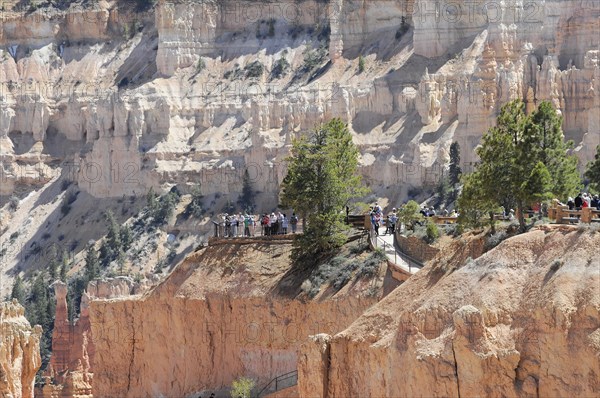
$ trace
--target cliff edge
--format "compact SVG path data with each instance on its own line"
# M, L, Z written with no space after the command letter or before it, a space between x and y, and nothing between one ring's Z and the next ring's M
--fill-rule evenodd
M432 263L369 310L345 330L333 336L314 336L300 351L299 395L336 397L371 396L480 396L499 397L597 396L600 391L600 260L598 253L600 234L583 230L547 228L534 231L508 239L489 252L457 269L443 270L440 263Z

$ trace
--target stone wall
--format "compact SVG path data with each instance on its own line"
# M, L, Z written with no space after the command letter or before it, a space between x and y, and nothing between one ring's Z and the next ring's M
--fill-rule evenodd
M420 238L412 236L406 237L397 232L396 237L397 244L400 250L404 253L418 261L424 263L436 257L440 250L436 248L429 245Z

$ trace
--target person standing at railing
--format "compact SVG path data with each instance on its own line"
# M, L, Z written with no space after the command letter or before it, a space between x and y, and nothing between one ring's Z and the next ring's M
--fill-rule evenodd
M379 236L379 227L381 224L381 213L377 212L376 212L374 216L374 227L376 236Z
M297 229L298 219L298 218L294 212L291 217L290 222L292 233L295 234Z
M579 193L577 197L574 199L575 209L576 210L581 210L583 203L583 198L582 193Z
M390 231L392 235L393 233L394 235L396 226L398 219L398 217L396 212L396 208L394 208L392 209L392 213L390 216Z
M288 225L289 221L285 213L284 215L283 213L282 218L282 232L283 234L287 234L288 229Z

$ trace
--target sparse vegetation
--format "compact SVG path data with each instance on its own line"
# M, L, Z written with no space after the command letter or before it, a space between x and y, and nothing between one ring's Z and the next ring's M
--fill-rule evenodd
M400 40L404 34L408 31L410 27L408 23L406 22L406 18L403 16L402 15L401 22L401 23L397 31L396 30L395 38L396 40Z
M378 273L382 262L386 261L386 257L385 252L381 249L376 249L375 251L361 259L355 259L351 260L347 258L339 256L334 257L328 261L319 265L311 274L309 278L303 282L301 288L310 298L314 298L319 292L322 286L326 283L332 286L336 291L341 289L351 280L353 275L359 278L375 277Z
M199 73L203 71L206 67L206 64L203 58L201 57L200 57L196 65L196 72Z
M591 188L597 192L600 192L600 144L596 149L595 159L587 164L587 169L585 175L586 178L589 179L589 184L590 188Z
M322 64L325 60L327 55L327 50L324 45L316 49L307 48L304 53L304 62L301 68L301 72L307 73L312 71Z
M284 53L284 55L276 61L274 66L271 72L272 77L277 79L285 76L290 68L290 65L286 58Z
M358 71L359 73L363 73L365 71L366 63L366 62L363 56L361 55L359 56L358 65Z
M9 210L14 211L17 209L20 202L20 201L18 197L14 195L12 195L9 200L8 203L9 204L8 206Z
M557 259L556 261L555 259L550 268L552 272L555 272L562 267L563 263L563 261Z
M204 212L202 205L203 196L201 193L201 186L202 185L198 184L192 188L191 195L191 201L186 207L184 214L185 217L189 217L192 216L196 218L200 218Z
M425 239L427 243L432 244L439 238L440 234L438 226L434 223L430 221L427 223L426 230L426 235Z
M249 64L244 68L245 73L247 78L258 78L262 76L264 71L264 66L260 61L256 60Z
M508 235L506 231L498 231L498 232L491 234L486 240L485 247L486 245L486 250L490 250L495 247L497 246L503 241L508 238Z
M80 192L71 190L72 191L67 191L67 192L64 197L63 200L61 207L61 213L63 217L67 215L71 210L72 206L71 206L73 202L77 199L78 193Z
M416 223L421 221L424 217L419 213L420 207L418 203L412 200L410 200L399 209L398 214L398 219L399 223L404 224L408 230L409 229L414 230Z
M240 377L232 382L231 395L232 398L251 398L251 393L255 385L255 380L245 377Z

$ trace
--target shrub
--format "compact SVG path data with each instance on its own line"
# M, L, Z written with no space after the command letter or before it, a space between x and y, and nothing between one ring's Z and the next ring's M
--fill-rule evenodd
M359 57L358 65L358 69L359 73L363 73L365 69L365 60L363 56L361 54Z
M563 263L562 261L557 259L552 264L550 268L552 272L555 272L562 267Z
M352 246L351 246L349 250L351 254L358 254L363 252L367 250L369 246L368 242L361 242L357 244Z
M384 261L387 260L387 256L384 249L380 247L379 247L375 249L371 256L375 259L380 261Z
M268 34L266 34L270 37L274 37L275 35L275 24L276 20L274 18L270 18L268 22Z
M275 64L272 70L271 74L273 78L279 78L286 75L290 67L290 65L285 56L284 54Z
M361 263L358 264L358 270L357 275L360 277L372 277L376 275L382 262L386 260L386 256L384 252L376 250L365 260Z
M338 268L343 265L347 261L346 258L339 256L337 256L330 260L329 264L330 264L332 268Z
M487 250L491 250L493 248L497 246L504 240L508 238L507 232L503 231L498 231L487 238L485 246Z
M434 223L432 222L428 222L426 229L426 239L425 239L427 243L431 244L433 243L439 238L440 234L438 226Z
M71 205L77 198L78 192L72 191L68 191L63 200L63 202L61 206L61 212L63 216L65 216L69 213L71 209Z
M251 392L255 385L255 381L249 378L244 377L240 377L232 382L231 395L232 398L251 398Z
M396 40L400 40L403 35L409 30L409 25L406 21L406 18L403 16L401 20L401 22L400 26L396 32L395 36Z
M17 209L20 202L19 198L18 197L13 195L13 196L10 197L9 202L9 208L11 211L15 211Z
M323 45L317 49L307 49L304 54L304 61L303 65L301 69L304 72L310 72L323 63L327 54L327 50Z
M236 65L234 68L234 69L227 71L224 73L224 78L226 79L235 80L241 78L243 75L243 71Z
M200 57L197 63L196 68L196 72L199 73L203 71L205 69L206 65L206 64L203 58L201 57Z
M256 60L245 67L246 77L249 78L256 78L261 77L264 71L264 67L262 63L260 61Z
M188 204L184 213L186 217L193 216L193 217L200 218L204 212L202 205L202 201L203 197L201 193L201 189L200 185L196 185L192 190L191 194L192 198L189 204Z
M351 277L351 271L348 269L340 269L339 271L333 279L333 285L336 290L338 290L342 288L349 281Z

